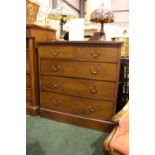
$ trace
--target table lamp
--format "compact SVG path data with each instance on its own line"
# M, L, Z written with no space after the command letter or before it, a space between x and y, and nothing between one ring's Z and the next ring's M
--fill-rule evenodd
M103 3L99 8L95 9L91 14L90 21L93 22L99 23L101 24L101 28L99 33L97 32L98 33L94 33L94 35L91 40L106 40L106 35L104 29L104 23L110 23L114 22L114 16L113 12L108 9L105 8Z
M64 37L63 25L68 21L71 19L75 18L76 17L69 12L71 12L68 7L65 3L61 1L58 6L54 9L52 9L48 16L49 19L60 20L60 39L63 39Z

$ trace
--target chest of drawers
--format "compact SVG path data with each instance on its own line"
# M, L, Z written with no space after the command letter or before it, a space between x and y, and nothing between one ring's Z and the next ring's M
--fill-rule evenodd
M122 43L120 42L96 42L92 41L84 42L81 41L77 42L68 42L64 41L62 42L39 42L38 45L39 78L40 96L40 115L54 120L72 124L104 131L109 130L112 126L111 118L115 112L116 108L117 95L118 89L119 78L120 62L120 55Z

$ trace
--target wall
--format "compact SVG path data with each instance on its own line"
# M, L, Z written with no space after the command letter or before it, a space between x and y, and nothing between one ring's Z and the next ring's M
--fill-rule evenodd
M42 7L49 7L49 0L37 0Z
M72 5L78 9L79 9L79 1L81 0L65 0L68 2ZM77 17L79 17L79 13L71 7L70 6L66 4L71 13L72 14L76 16ZM58 0L58 4L61 3L61 0Z
M68 2L72 5L79 10L80 5L79 7L79 1L81 0L65 0ZM79 17L79 13L75 10L69 6L70 9L73 14L77 17Z
M115 11L116 11L118 12L114 12L115 18L115 22L117 23L126 22L124 23L129 23L129 0L121 0L117 1L115 0L111 0L111 9Z

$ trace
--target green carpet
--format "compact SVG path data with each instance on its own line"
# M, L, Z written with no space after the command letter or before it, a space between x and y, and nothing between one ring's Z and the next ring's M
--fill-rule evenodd
M51 120L43 118L38 117L34 117L27 115L26 120L26 155L104 155L104 153L102 149L102 145L103 141L107 135L107 133L89 129L85 128L78 127L76 126L58 122Z

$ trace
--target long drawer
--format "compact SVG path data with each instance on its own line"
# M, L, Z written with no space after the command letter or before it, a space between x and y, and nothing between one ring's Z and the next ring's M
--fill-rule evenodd
M76 47L75 49L76 57L77 59L81 59L95 61L110 62L117 62L118 60L118 53L116 48L104 47L105 48L101 47L103 48L99 47Z
M114 105L112 102L108 102L100 100L97 100L85 98L62 95L56 93L42 92L41 103L41 107L48 109L74 114L78 115L85 116L92 118L104 120L108 120L111 119L113 112Z
M74 77L85 78L102 80L115 81L117 80L117 64L111 63L101 63L76 61L66 61L50 60L46 60L44 59L40 61L40 70L41 74L56 75L63 76Z
M69 94L77 96L91 97L100 99L113 100L115 99L115 88L116 84L113 82L96 81L92 80L88 80L71 78L60 77L52 76L41 76L41 89L47 91L57 92L62 93Z

